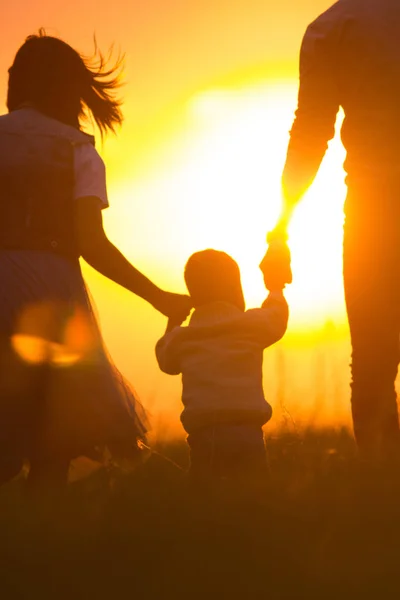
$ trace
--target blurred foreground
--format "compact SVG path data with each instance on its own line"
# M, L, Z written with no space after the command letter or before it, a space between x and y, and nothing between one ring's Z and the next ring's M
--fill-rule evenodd
M0 532L1 598L8 600L32 598L52 599L193 598L215 599L264 597L273 599L318 598L324 599L398 598L400 542L400 467L366 468L357 462L353 440L346 430L310 431L300 434L284 433L268 440L270 476L267 482L250 482L246 489L234 490L222 485L218 490L200 492L190 487L184 472L189 460L184 443L159 444L153 454L133 473L97 471L88 478L71 484L67 497L60 499L42 498L28 505L22 492L22 478L0 489Z

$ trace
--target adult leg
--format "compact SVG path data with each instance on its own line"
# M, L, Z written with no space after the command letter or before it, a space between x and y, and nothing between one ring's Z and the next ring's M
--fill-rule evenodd
M67 486L70 461L69 453L53 447L49 440L48 429L53 424L48 422L49 403L56 401L51 389L52 369L50 365L44 364L37 369L35 385L31 395L31 415L32 431L30 437L29 458L30 468L27 480L28 490L32 492L41 491L60 492Z
M48 427L47 417L47 403L53 401L49 394L50 365L30 363L23 360L13 348L9 338L5 336L0 336L0 485L7 482L18 474L22 467L25 459L29 459L31 466L27 484L30 489L38 488L42 485L60 488L67 482L69 460L54 451L47 442L46 428Z
M44 490L57 491L61 491L66 487L68 480L68 474L70 462L69 458L59 457L51 456L53 457L36 457L31 460L30 468L27 480L28 491L39 491Z
M4 335L0 335L0 486L8 482L19 474L23 468L26 448L27 433L24 428L24 424L31 419L27 413L27 382L25 365L21 362L13 351L8 338Z
M24 463L23 459L17 456L13 456L9 451L9 445L0 444L0 486L4 485L19 475L23 467Z
M352 343L352 392L351 401L355 437L360 451L364 456L390 454L400 449L400 436L395 384L399 360L400 304L399 282L400 256L398 247L399 219L390 209L393 190L378 188L367 191L349 189L347 205L344 241L344 282L346 303ZM392 200L398 201L400 197Z

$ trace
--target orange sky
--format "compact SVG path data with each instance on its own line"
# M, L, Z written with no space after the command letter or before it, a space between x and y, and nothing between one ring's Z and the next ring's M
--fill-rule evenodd
M271 77L284 70L292 75L296 73L298 52L303 32L308 22L329 6L330 2L325 0L185 0L117 0L110 2L96 0L21 0L7 3L2 16L2 37L0 43L0 86L5 91L6 72L15 52L26 36L43 26L49 31L64 38L79 50L90 54L92 37L95 31L100 46L105 49L113 42L126 53L126 123L122 135L130 138L136 134L136 141L127 160L131 168L142 148L154 142L160 122L166 127L172 127L169 122L172 111L179 119L179 106L198 90L218 86L229 81L237 82L239 77Z
M106 163L111 208L105 213L105 225L113 241L142 269L160 285L183 291L182 269L189 253L207 245L219 246L236 256L242 269L245 291L249 293L251 306L261 302L265 293L257 281L257 259L264 250L265 233L278 207L279 177L296 100L299 47L306 25L333 2L322 0L145 0L141 1L21 0L3 8L2 35L0 42L0 108L5 109L7 70L23 38L44 26L49 34L58 35L84 54L91 54L93 34L104 51L112 44L126 54L124 101L125 122L119 134L98 147ZM309 303L318 323L337 319L332 312L331 295L343 314L340 256L341 202L343 198L342 151L337 142L293 232L296 253L294 259L296 280L288 294L295 323L304 320L304 309ZM105 338L119 367L132 379L146 405L171 406L177 415L180 381L157 372L153 347L165 324L164 319L139 300L85 268L101 319ZM318 338L319 333L310 333L314 346L303 337L293 355L295 332L289 332L286 342L271 351L271 361L266 364L273 402L291 402L304 395L306 413L322 394L321 385L329 389L330 409L324 412L332 418L338 394L346 400L348 377L348 339L341 333L342 321L338 320L335 331ZM296 377L287 379L284 390L275 368L281 352ZM331 271L322 272L316 251L317 244L322 256L331 256ZM321 223L320 234L303 230L317 213ZM193 210L200 201L205 211L213 209L213 222ZM328 186L331 191L330 204L318 206L316 195L323 197ZM248 144L242 155L235 156L233 148ZM246 195L247 215L240 205ZM252 162L243 164L247 156L255 157ZM267 197L274 206L267 209ZM247 191L245 182L253 180ZM258 128L257 118L265 123ZM231 138L231 147L223 140Z

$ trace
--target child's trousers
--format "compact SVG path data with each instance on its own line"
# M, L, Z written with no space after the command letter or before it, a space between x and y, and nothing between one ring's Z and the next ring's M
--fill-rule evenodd
M263 431L260 425L246 424L225 424L219 423L208 427L204 427L191 433L187 439L190 450L191 465L189 474L196 479L237 479L255 477L265 477L267 472L267 465Z

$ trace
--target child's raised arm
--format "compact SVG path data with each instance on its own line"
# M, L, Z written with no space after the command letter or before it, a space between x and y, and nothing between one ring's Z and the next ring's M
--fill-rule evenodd
M255 341L265 348L275 343L281 339L285 333L287 328L289 312L287 303L283 294L283 290L286 284L292 281L290 250L285 242L275 240L271 240L267 252L260 265L260 268L263 274L265 286L270 293L260 309L255 309L247 311L246 316L246 326L247 330Z
M167 324L165 333L168 333L174 329L174 328L178 327L182 324L183 320L184 319L170 318L169 317Z
M289 312L287 303L282 291L271 292L260 308L247 310L245 320L246 330L253 340L263 348L267 348L280 340L284 335L287 329Z

